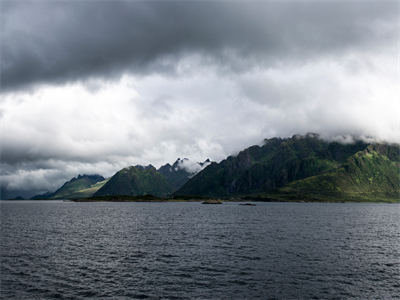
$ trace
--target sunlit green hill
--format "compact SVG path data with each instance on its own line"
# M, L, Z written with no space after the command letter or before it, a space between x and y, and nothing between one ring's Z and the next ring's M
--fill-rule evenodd
M370 145L364 150L358 152L352 156L340 167L328 172L293 182L280 189L278 194L283 198L306 199L312 200L339 199L358 201L372 200L391 201L400 201L400 166L399 155L394 152L395 148L389 146L375 145ZM390 151L394 154L390 156Z
M52 193L47 193L35 196L30 199L73 199L77 198L90 197L108 181L108 180L103 177L99 175L80 175L73 178L65 183L58 189Z

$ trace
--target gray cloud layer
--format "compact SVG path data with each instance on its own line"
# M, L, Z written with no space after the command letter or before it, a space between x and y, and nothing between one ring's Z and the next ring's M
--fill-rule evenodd
M3 2L2 24L1 28L2 54L1 72L3 89L12 89L38 82L75 80L93 76L119 76L123 70L138 73L174 71L177 62L182 56L193 53L201 54L205 62L221 65L232 70L239 70L253 66L276 64L289 59L295 62L312 59L317 55L330 55L361 48L372 51L392 38L399 31L395 21L398 17L398 2L377 1L371 2L258 2L184 2L90 1L52 1L29 1Z
M398 71L394 62L398 54L399 2L379 1L246 2L120 1L1 1L1 23L0 30L1 58L0 139L1 145L0 184L5 190L26 195L52 190L79 173L109 175L128 165L153 163L156 167L180 157L189 157L195 161L219 160L265 138L275 136L289 136L296 133L319 132L326 138L371 136L381 140L400 142Z

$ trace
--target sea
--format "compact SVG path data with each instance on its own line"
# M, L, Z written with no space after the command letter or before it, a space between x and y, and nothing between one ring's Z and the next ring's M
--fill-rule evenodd
M205 205L196 202L144 203L80 203L61 201L0 201L1 220L0 243L1 274L0 299L400 299L400 205L369 203L258 203L254 206L245 206L233 202L220 205Z

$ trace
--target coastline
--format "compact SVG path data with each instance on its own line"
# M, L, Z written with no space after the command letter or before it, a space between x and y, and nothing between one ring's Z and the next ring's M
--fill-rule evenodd
M400 199L392 198L385 198L381 197L377 198L370 197L360 198L362 197L343 199L345 198L334 198L326 197L325 199L318 197L319 198L307 197L290 198L280 197L260 197L250 196L234 198L197 197L187 197L161 198L150 196L104 196L100 197L94 197L75 199L68 199L68 201L77 202L151 202L158 203L181 202L203 202L207 201L228 202L276 202L299 203L400 203Z

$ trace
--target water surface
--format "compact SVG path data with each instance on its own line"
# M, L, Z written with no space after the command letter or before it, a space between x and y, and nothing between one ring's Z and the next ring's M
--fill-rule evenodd
M255 206L241 206L236 203L225 203L221 205L203 205L199 203L79 203L56 201L4 201L0 203L1 215L1 299L77 299L92 298L101 299L158 298L179 299L219 299L223 298L238 299L340 299L347 298L396 299L400 294L400 204L259 203Z

